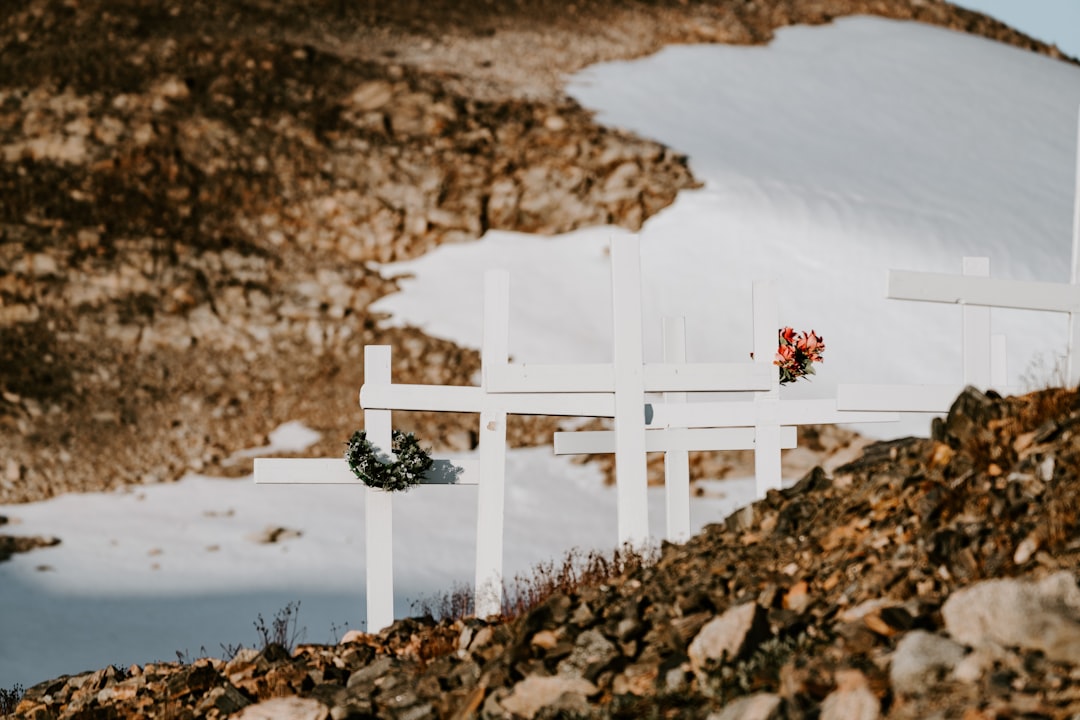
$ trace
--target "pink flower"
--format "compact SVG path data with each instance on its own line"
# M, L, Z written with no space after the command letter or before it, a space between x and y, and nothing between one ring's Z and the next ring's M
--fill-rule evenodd
M824 349L823 339L812 330L800 336L798 344L799 349L809 354L813 355Z
M824 339L813 331L796 333L791 327L785 327L778 330L779 346L775 355L774 364L779 367L780 380L781 384L791 383L802 377L814 374L813 362L822 362L822 356L825 349Z
M775 358L774 364L779 365L785 365L795 360L795 349L789 345L781 345L778 349Z

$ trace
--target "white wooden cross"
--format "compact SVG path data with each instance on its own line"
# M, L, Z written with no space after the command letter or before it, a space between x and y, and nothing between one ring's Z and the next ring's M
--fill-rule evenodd
M990 333L990 305L1006 307L1010 294L1008 286L1014 281L989 280L990 260L984 257L964 257L962 276L943 274L890 270L887 297L894 299L919 300L962 305L962 382L954 384L840 384L837 389L838 406L846 410L945 413L966 385L972 385L984 390L991 388L1007 393L1006 346L1005 336Z
M490 380L483 368L507 363L509 276L504 272L491 272L485 279L484 337L481 350L482 380L481 387L393 384L389 346L365 346L365 381L360 395L368 441L378 450L391 447L392 410L417 410L479 413L479 460L439 457L421 484L478 484L478 514L476 540L476 613L482 617L497 614L501 608L501 586L506 422L506 413L610 417L613 413L612 399L606 395L579 393L569 395L504 393L496 396L486 391ZM366 487L351 472L344 458L297 459L257 458L254 465L256 484L355 484L365 488L365 510L367 626L372 632L393 623L393 600L392 493Z
M963 258L963 276L891 270L889 274L888 298L956 304L963 305L963 385L839 385L838 390L838 407L852 410L881 410L946 413L964 385L996 389L1006 394L1017 390L1007 386L1004 336L990 336L989 315L991 307L1010 308L1067 313L1069 329L1066 357L1066 381L1071 388L1080 384L1080 239L1080 121L1078 121L1071 270L1069 283L1039 282L989 279L989 258Z
M601 393L548 393L493 392L493 370L508 365L509 309L509 275L504 271L490 271L485 276L483 335L481 354L481 383L480 387L392 384L388 374L374 376L366 375L359 401L366 413L416 410L479 413L479 439L478 508L476 537L475 608L477 615L483 617L497 614L501 611L505 486L506 423L508 414L590 417L611 417L614 412L613 398ZM375 591L392 594L392 573L383 570L379 579L368 578L368 593ZM388 549L382 554L389 556L390 534L381 530L377 546ZM374 348L366 347L365 355Z
M392 494L365 486L350 470L345 458L256 458L254 465L255 484L335 484L359 486L365 491L365 512L367 629L373 632L390 625L393 621ZM434 458L433 466L426 474L422 484L477 484L480 476L479 464L470 458ZM364 425L368 440L376 448L391 448L391 412L383 409L365 409ZM364 349L365 380L379 384L390 384L390 348L386 346L369 346Z
M771 280L753 283L753 329L754 363L769 373L769 389L764 392L756 392L751 400L688 403L685 393L665 393L664 402L647 405L647 431L649 450L664 450L668 513L668 539L689 536L689 506L681 498L688 497L689 479L688 461L684 459L686 451L753 449L755 453L755 482L757 495L762 498L768 490L781 488L781 450L795 446L795 425L896 421L896 414L847 412L837 411L835 399L805 400L779 400L779 371L773 363L778 345L779 320L777 303ZM603 431L555 433L555 450L557 454L603 453L612 451L611 433ZM681 319L665 321L665 353L681 358L686 354Z
M1080 117L1078 117L1076 171L1074 185L1074 209L1072 247L1072 264L1070 278L1072 286L1080 286ZM1071 388L1080 385L1080 321L1080 313L1070 310L1069 319L1069 329L1067 353L1066 380Z
M650 445L660 448L664 441L647 441L645 393L768 391L773 387L775 369L758 363L686 363L684 357L648 364L643 360L640 243L638 237L624 237L611 243L613 317L613 362L609 364L514 364L490 365L485 369L488 393L568 393L599 394L612 398L612 414L591 413L592 417L614 417L614 430L605 436L616 457L616 479L619 543L642 546L648 539L647 476L646 453ZM741 441L735 433L727 433L723 442L744 448L748 441L744 432Z

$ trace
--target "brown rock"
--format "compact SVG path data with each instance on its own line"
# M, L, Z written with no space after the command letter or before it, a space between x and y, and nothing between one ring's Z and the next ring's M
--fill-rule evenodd
M575 695L583 699L596 694L598 690L595 685L579 677L554 676L550 677L530 676L515 684L510 695L501 701L503 707L516 715L531 720L541 708L553 705L566 695Z

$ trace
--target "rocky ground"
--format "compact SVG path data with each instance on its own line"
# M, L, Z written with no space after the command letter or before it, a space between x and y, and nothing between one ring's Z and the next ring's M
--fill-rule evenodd
M377 635L351 633L337 646L301 645L291 654L279 645L241 652L231 659L114 668L48 681L29 689L14 713L19 718L239 717L464 719L579 718L707 718L711 720L803 720L1077 718L1080 711L1080 397L1075 391L1049 391L1004 400L969 389L927 438L873 444L861 457L829 474L817 468L789 491L774 492L682 545L665 545L652 563L632 563L609 579L561 588L511 622L464 618L403 620Z
M602 222L635 228L695 182L681 156L652 142L600 125L560 89L563 75L596 61L639 56L671 42L767 43L774 29L790 23L818 23L856 12L929 22L991 37L1059 57L1060 53L980 15L934 0L759 0L535 2L216 0L148 4L126 0L6 0L0 23L0 438L0 504L37 500L65 492L173 480L189 470L235 475L250 468L226 461L236 450L264 444L267 431L292 419L326 433L315 453L336 455L361 418L355 401L366 342L394 346L396 379L412 382L466 383L477 367L476 352L426 337L415 329L385 330L367 307L396 286L374 263L416 256L442 242L470 242L490 227L548 234ZM468 417L402 416L402 423L439 448L471 446ZM512 426L516 443L550 441L551 420ZM712 473L739 460L711 459Z

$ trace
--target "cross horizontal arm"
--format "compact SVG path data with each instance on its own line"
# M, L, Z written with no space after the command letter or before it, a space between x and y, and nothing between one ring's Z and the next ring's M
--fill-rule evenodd
M888 298L897 299L1058 312L1080 312L1080 286L1062 283L1008 280L946 274L891 270L889 274Z
M409 384L366 385L361 388L360 401L362 408L409 411L480 412L490 406L497 406L510 414L585 417L614 417L614 399L610 393L508 393L495 396L486 394L482 388L471 386L444 386Z
M645 392L716 392L739 391L766 391L771 388L775 371L774 367L751 362L740 363L697 363L675 364L668 363L648 364L644 365Z
M647 407L648 428L744 427L756 425L758 408L753 401L713 402L670 404L653 404ZM776 420L779 425L831 424L896 421L900 417L894 413L838 411L835 399L819 400L785 400L776 403Z
M961 384L939 385L928 385L842 384L837 387L837 408L842 411L864 411L887 410L897 412L916 412L947 413L956 399L965 389ZM1016 388L996 388L1003 394L1016 394Z
M485 394L481 388L473 386L445 386L410 384L379 384L373 385L365 383L360 390L360 406L365 409L416 411L461 412L480 412L483 406Z
M754 449L755 429L751 427L711 428L646 430L646 452L699 451ZM578 431L574 432L555 432L554 437L554 451L556 455L601 454L613 453L615 448L614 431ZM781 445L784 450L797 447L795 427L784 427L781 431Z
M773 369L750 362L740 363L646 363L643 367L643 377L646 392L697 392L764 391L771 387ZM514 364L490 369L488 373L488 391L495 393L614 393L615 379L612 364L577 364L573 365L545 364Z
M349 469L347 461L341 458L256 458L254 464L255 484L325 484L364 485ZM472 458L436 458L420 484L426 485L474 485L478 483L480 465Z
M507 364L486 369L487 389L493 393L610 393L614 391L614 369L612 364Z

